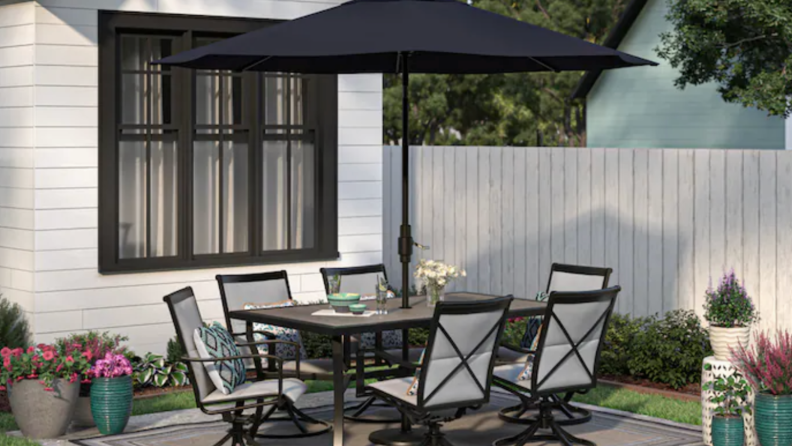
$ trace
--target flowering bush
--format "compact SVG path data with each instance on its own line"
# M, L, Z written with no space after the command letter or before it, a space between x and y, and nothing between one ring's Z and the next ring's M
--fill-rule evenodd
M458 267L445 264L439 261L429 260L422 259L416 267L414 277L422 280L425 286L442 288L446 286L452 279L466 276L466 272Z
M89 370L88 375L94 378L114 378L131 375L133 372L131 362L122 354L114 354L111 352L107 352L103 359L98 359L93 367Z
M0 357L2 361L2 367L0 367L0 390L5 390L5 386L27 379L31 380L35 379L45 386L45 390L52 390L54 379L63 379L73 383L80 379L80 376L86 373L90 367L89 362L92 358L90 351L65 355L59 353L56 347L51 345L41 344L24 349L20 348L12 349L6 347L0 350Z
M755 390L773 395L787 395L792 394L792 335L785 331L781 331L776 334L775 341L764 332L754 334L754 346L750 348L740 345L738 349L732 352L737 362L737 366Z
M120 344L129 338L118 335L112 335L107 332L101 333L94 331L90 331L86 333L69 335L69 337L57 339L55 344L58 351L63 355L69 355L80 354L87 351L91 353L92 360L89 361L92 366L98 360L104 358L108 353L117 354L123 354L127 349Z
M727 328L736 327L746 327L758 319L758 315L751 299L748 295L743 284L741 284L732 270L721 278L717 289L709 288L706 293L706 300L704 306L704 318L714 326Z

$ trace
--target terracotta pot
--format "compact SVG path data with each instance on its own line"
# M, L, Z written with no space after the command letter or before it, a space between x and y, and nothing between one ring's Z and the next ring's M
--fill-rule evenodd
M78 398L80 382L71 383L61 379L56 379L53 384L53 391L44 391L45 387L36 380L23 380L12 384L9 388L9 396L11 408L15 419L24 436L33 439L53 439L64 435L72 419L74 408Z
M737 350L740 345L747 347L750 340L750 327L735 327L727 328L714 326L710 326L709 329L711 345L716 359L726 361L731 361L732 357L731 353L731 349Z

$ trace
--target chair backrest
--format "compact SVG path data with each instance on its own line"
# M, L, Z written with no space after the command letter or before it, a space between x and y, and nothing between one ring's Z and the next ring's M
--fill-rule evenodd
M176 331L178 341L188 357L195 358L200 357L193 338L195 330L203 326L203 322L195 296L191 287L187 287L168 295L163 298L169 309ZM199 406L204 398L216 389L202 364L187 362L189 376Z
M595 290L607 288L612 269L608 268L574 265L554 263L551 267L551 271L546 291L549 293L553 291L565 292L568 291L580 291Z
M419 378L417 405L421 408L438 410L457 407L465 407L487 403L489 400L492 372L507 313L512 297L508 296L474 301L439 302L436 306Z
M582 390L595 387L601 348L617 296L621 289L619 286L599 290L567 292L551 291L543 321L542 332L537 351L534 358L532 376L532 393L539 395L562 392L569 390Z
M340 292L344 293L375 294L378 277L383 278L387 281L387 277L384 264L376 264L364 266L340 268L320 268L322 275L326 293L329 293L329 287L328 278L337 275L341 278Z
M216 279L218 283L226 324L229 330L235 333L244 333L247 325L244 321L230 319L229 312L243 310L245 304L264 305L280 302L292 299L286 271L277 271L273 272L238 275L217 275Z

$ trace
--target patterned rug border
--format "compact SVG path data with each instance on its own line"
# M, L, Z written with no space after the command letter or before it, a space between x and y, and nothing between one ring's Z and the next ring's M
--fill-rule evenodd
M576 403L575 405L592 411L606 418L618 418L630 420L634 423L647 425L662 429L679 429L690 435L701 435L701 427L697 426L629 412L580 403ZM142 434L147 434L194 426L225 425L225 422L218 420L199 422L191 422L162 426L144 428L137 430L109 436L99 435L92 437L68 440L71 443L81 446L93 446L108 445L113 441L121 437L132 437ZM490 400L497 399L505 403L513 403L516 398L509 393L498 389L493 389ZM333 409L333 404L326 404L305 409L308 413L328 411Z

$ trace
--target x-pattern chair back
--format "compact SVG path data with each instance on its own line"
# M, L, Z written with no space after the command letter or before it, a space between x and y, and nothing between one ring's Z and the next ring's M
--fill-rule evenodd
M418 392L418 406L424 408L458 407L488 402L492 370L494 364L495 352L501 337L507 309L511 301L511 296L472 303L455 303L441 302L436 309L425 357L420 373Z
M596 376L599 364L599 354L605 334L605 328L612 312L620 287L614 287L601 290L577 292L551 292L539 346L534 362L531 391L536 394L554 393L571 388L580 389L593 388L596 384Z

